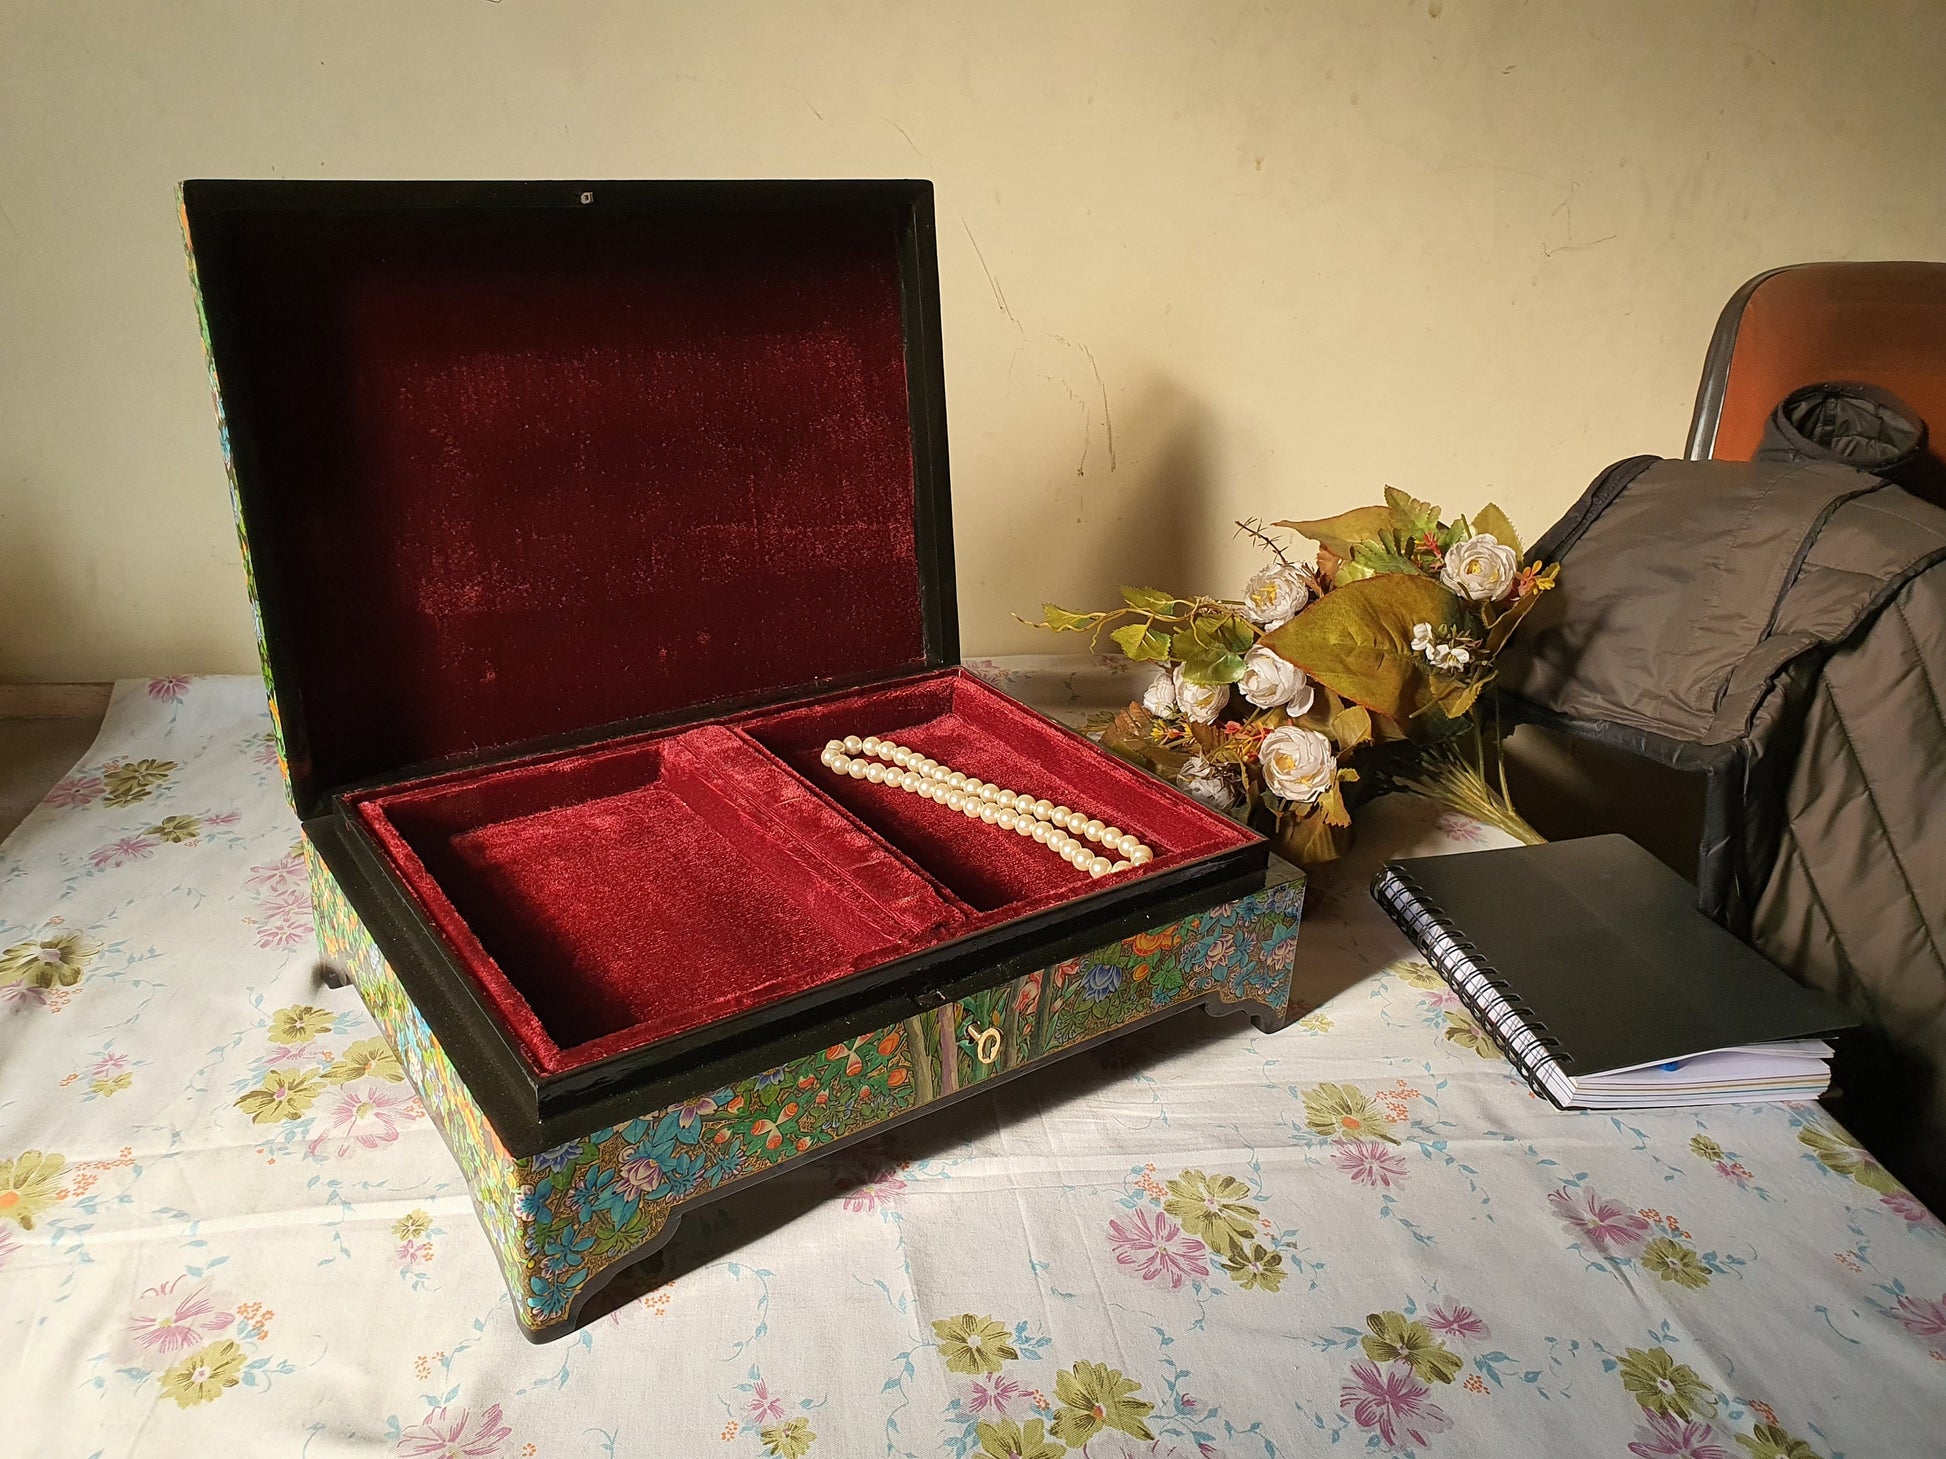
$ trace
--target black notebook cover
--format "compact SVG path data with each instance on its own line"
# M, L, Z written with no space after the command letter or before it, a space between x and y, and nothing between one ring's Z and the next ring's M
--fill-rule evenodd
M1564 1072L1575 1078L1754 1043L1820 1037L1857 1025L1857 1019L1827 994L1803 987L1695 908L1693 887L1625 836L1610 835L1538 845L1394 861L1379 876L1399 872L1406 893L1457 937L1515 1005L1523 1025L1540 1033Z

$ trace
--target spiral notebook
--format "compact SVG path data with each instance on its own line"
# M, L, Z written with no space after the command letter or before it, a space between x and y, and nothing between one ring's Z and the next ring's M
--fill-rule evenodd
M1694 888L1631 840L1612 836L1390 862L1374 881L1371 894L1415 944L1535 1090L1563 1108L1617 1108L1814 1099L1829 1086L1830 1036L1858 1023L1835 999L1801 985L1694 908Z

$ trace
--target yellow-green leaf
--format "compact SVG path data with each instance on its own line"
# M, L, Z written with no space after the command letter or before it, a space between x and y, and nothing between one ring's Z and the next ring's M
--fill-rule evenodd
M1418 564L1384 540L1361 543L1355 550L1352 561L1373 575L1396 573L1416 573L1420 571Z
M1189 656L1184 656L1179 645L1176 652L1185 679L1189 682L1204 685L1226 685L1234 683L1241 678L1245 670L1244 661L1240 655L1217 648L1195 648Z
M1171 642L1170 637L1145 623L1138 622L1129 624L1112 632L1110 637L1130 659L1140 661L1160 661L1170 658Z
M1043 603L1043 622L1039 625L1057 631L1073 631L1086 628L1105 615L1098 613L1076 613L1063 609L1052 603Z
M1434 580L1416 573L1378 576L1334 589L1264 640L1270 648L1343 697L1403 724L1433 696L1428 665L1410 646L1415 625L1456 626L1464 621L1465 609L1459 598Z
M1372 577L1376 575L1372 569L1347 558L1339 564L1333 579L1334 586L1341 586Z
M1325 519L1279 521L1272 525L1296 531L1322 544L1341 557L1350 558L1353 547L1359 543L1375 539L1381 532L1395 525L1391 507L1365 506Z
M1340 750L1348 750L1367 743L1372 737L1372 718L1370 712L1360 705L1348 704L1331 716L1329 728L1330 736Z
M1120 591L1124 600L1131 608L1162 614L1169 615L1176 613L1179 599L1155 589L1123 586Z
M1501 544L1512 548L1517 556L1523 553L1523 547L1511 521L1497 505L1490 503L1472 517L1471 525L1473 534L1490 534Z
M1472 708L1485 685L1484 678L1470 682L1454 681L1438 696L1436 701L1441 712L1451 719L1460 719Z
M1393 518L1393 525L1400 531L1410 537L1417 537L1424 533L1437 531L1439 525L1438 508L1432 504L1417 499L1391 486L1386 486L1384 493Z
M1281 857L1301 865L1316 866L1337 859L1349 849L1350 839L1344 828L1333 827L1320 809L1314 807L1302 815L1288 811L1279 822L1273 847Z

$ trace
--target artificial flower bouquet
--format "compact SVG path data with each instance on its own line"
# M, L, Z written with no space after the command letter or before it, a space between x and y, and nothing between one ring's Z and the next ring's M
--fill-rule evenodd
M1326 519L1272 523L1318 543L1314 562L1306 565L1257 522L1239 524L1274 560L1248 580L1241 599L1183 598L1150 588L1124 588L1124 606L1100 612L1074 612L1046 603L1038 627L1088 634L1093 647L1110 641L1130 659L1155 662L1161 670L1141 700L1091 726L1108 749L1169 779L1199 799L1270 831L1283 854L1301 862L1329 861L1348 845L1351 803L1358 792L1399 787L1419 791L1533 840L1540 839L1512 812L1503 773L1490 783L1487 759L1499 736L1482 732L1482 695L1493 679L1495 659L1522 619L1558 577L1558 566L1526 561L1512 524L1496 505L1446 523L1436 507L1388 487L1384 502Z

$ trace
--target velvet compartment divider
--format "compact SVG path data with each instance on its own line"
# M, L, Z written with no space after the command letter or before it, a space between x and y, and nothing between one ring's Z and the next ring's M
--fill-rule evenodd
M818 762L827 740L851 734L883 736L980 779L1068 805L1135 833L1154 849L1154 861L1117 877L1141 876L1248 842L1253 835L959 670L950 669L791 705L363 792L347 799L397 875L447 941L536 1070L554 1073L634 1050L1013 918L1087 896L1092 880L1039 844L895 787L833 774Z

